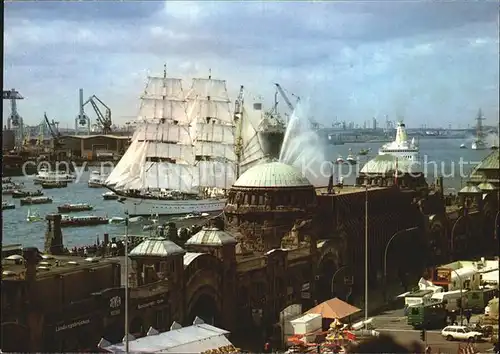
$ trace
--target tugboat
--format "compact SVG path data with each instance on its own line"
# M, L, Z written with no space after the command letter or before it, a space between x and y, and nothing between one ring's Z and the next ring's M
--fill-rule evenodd
M43 196L43 192L40 190L38 190L34 192L24 191L16 190L12 192L12 197L17 199L21 198L34 197L38 197Z
M59 213L79 212L82 211L89 211L93 210L93 206L89 204L85 203L79 203L77 204L64 204L57 207Z
M105 217L95 216L86 216L74 217L66 215L62 215L61 223L61 227L70 227L89 226L93 226L107 224L109 223L109 219Z
M102 196L104 200L118 200L119 198L119 196L115 193L110 191L110 192L103 193Z
M34 222L41 221L42 219L38 212L31 213L31 209L28 209L27 219L27 222Z
M51 198L47 197L28 197L20 199L20 202L21 206L25 205L44 204L49 204L53 202Z
M45 189L63 188L67 187L68 183L65 181L58 181L54 180L56 181L49 181L41 182L41 187Z
M6 202L2 202L2 210L15 209L15 205L11 203Z
M356 158L352 155L352 151L353 150L349 149L349 154L346 159L346 162L350 164L355 164L357 163Z

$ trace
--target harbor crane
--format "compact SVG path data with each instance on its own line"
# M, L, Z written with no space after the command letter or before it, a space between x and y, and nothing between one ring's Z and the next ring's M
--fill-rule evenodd
M111 112L110 108L100 99L96 95L92 95L84 104L83 102L83 107L90 103L97 117L97 124L100 128L102 130L103 134L107 134L111 133L112 129L112 125ZM99 109L98 102L104 107L104 113Z
M295 107L291 102L286 93L279 83L275 83L275 85L278 91L285 101L288 107L292 112L295 108ZM310 118L308 118L312 128L314 129L318 129L322 126L320 124L309 117ZM296 103L297 105L300 101L300 97L292 93L290 93L292 96L296 98Z
M50 134L52 136L54 149L59 148L63 146L63 143L61 139L61 135L58 129L58 126L59 122L54 122L54 120L51 121L53 122L50 122L45 112L44 113L44 119Z
M17 128L18 138L18 142L22 142L24 135L24 128L23 119L20 115L17 110L17 100L21 100L25 98L14 88L10 90L3 90L3 100L10 100L11 106L11 112L7 120L7 129L11 131L12 127Z
M79 88L79 112L76 118L75 119L75 134L79 134L80 127L87 127L87 131L88 135L90 135L91 129L91 123L90 118L86 115L84 110L83 93L83 89Z

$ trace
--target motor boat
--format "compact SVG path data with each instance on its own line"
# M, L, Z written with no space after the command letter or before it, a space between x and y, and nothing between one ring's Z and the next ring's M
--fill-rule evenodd
M109 224L120 224L125 223L126 219L122 217L113 217L109 219Z
M59 181L56 180L52 181L45 181L40 183L42 188L44 189L48 189L63 188L67 187L68 183L69 182L63 181Z
M363 156L368 155L368 154L371 150L371 148L367 148L369 149L361 149L358 153L359 156Z
M20 199L18 198L35 197L43 196L43 192L41 190L33 191L35 192L26 191L16 190L12 192L12 197L15 198Z
M15 209L15 205L11 203L5 202L3 200L2 205L2 210Z
M460 147L460 149L467 149L467 146L465 144L461 144Z
M104 193L103 192L102 196L104 200L118 200L119 198L119 196L115 193L111 191L108 192Z
M104 187L104 183L106 180L108 176L106 175L102 175L100 172L96 171L92 171L91 175L88 182L88 187L91 188L100 188Z
M336 159L336 163L339 164L343 164L345 162L343 158L340 156Z
M188 214L182 218L184 219L196 219L203 218L209 216L209 213L205 213L193 212L189 214Z

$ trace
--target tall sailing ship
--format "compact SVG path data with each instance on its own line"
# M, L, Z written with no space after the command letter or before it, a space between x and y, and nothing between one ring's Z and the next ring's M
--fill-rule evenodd
M486 149L486 144L484 140L485 136L484 132L483 131L482 122L485 118L483 116L482 111L483 110L479 109L476 119L477 123L476 124L476 138L472 144L470 149L477 150L482 150Z
M129 216L150 215L168 215L222 211L226 201L225 194L240 174L260 161L264 155L257 137L258 114L255 109L245 109L242 86L236 105L236 112L231 112L229 99L225 81L211 78L194 78L189 92L185 93L182 86L182 80L168 77L165 68L163 77L149 77L145 92L142 96L137 128L132 138L130 146L106 181L106 187L120 196L119 201L124 204Z

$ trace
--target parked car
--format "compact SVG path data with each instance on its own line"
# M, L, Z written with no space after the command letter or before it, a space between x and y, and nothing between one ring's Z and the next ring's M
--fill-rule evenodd
M445 339L450 341L453 340L464 340L474 342L482 340L483 335L482 333L464 326L447 326L442 330L441 334Z

